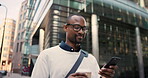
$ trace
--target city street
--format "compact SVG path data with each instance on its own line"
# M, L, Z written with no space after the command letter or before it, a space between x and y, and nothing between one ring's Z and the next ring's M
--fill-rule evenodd
M21 76L20 74L16 73L12 73L12 74L4 76L3 78L32 78L28 76Z
M109 62L115 57L115 63L113 59L113 64L109 65L117 65L118 69L114 72L109 74L115 78L148 78L148 63L145 61L148 61L148 0L11 0L0 0L0 78L31 78L30 75L35 78L41 78L49 76L52 76L52 78L61 78L69 71L68 67L72 66L80 72L87 72L91 73L91 76L96 78L100 72L98 72L98 68L103 66ZM83 58L83 54L88 58L79 60L79 58ZM73 65L76 61L77 66ZM122 58L121 59L120 63L118 58ZM106 73L110 73L107 70ZM78 54L82 54L82 56Z

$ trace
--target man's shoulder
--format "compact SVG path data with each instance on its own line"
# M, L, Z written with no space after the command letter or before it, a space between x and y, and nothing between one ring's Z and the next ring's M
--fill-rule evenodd
M94 55L84 50L81 51L86 55L88 56L86 57L96 58L93 56Z
M88 53L89 57L95 58L93 54L89 53L89 55Z
M94 55L92 53L88 53L88 57L95 59Z
M42 53L46 53L57 52L55 51L59 50L60 46L59 48L59 45L52 47L46 49L41 52Z
M60 48L59 45L58 45L51 47L44 50L51 50Z
M59 48L61 47L57 46L59 45L52 47L44 50L40 52L39 57L40 58L45 59L49 58L53 58L55 56L53 55L58 55L58 54L60 50Z

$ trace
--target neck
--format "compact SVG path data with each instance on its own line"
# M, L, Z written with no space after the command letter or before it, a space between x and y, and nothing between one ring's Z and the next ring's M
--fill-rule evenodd
M78 50L80 48L80 44L72 43L71 43L67 41L65 43L72 47L74 50Z

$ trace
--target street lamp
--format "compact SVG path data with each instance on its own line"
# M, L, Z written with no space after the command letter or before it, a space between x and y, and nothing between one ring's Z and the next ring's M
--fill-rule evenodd
M4 22L3 29L2 39L1 43L1 47L0 51L1 53L0 54L1 56L3 45L4 40L5 28L7 15L7 7L4 5L0 4L0 6L2 6L6 9L5 14Z

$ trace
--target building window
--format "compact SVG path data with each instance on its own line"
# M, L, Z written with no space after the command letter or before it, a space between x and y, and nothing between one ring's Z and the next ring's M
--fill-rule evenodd
M3 56L4 57L6 58L7 56L8 55L4 53Z
M21 28L21 24L20 22L18 29L20 30Z
M4 51L8 51L8 47L4 47Z
M19 43L17 43L16 52L20 51L19 50Z
M23 42L21 42L20 47L20 53L22 50Z
M21 39L23 39L24 33L23 31L21 34Z
M6 65L6 61L4 59L2 62L2 66L5 66Z
M18 33L17 39L20 40L20 33Z
M13 46L13 42L11 42L10 46Z

